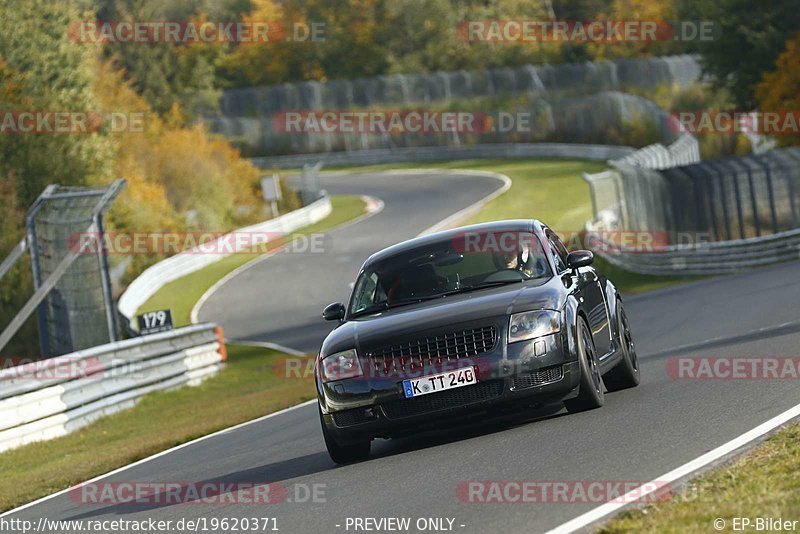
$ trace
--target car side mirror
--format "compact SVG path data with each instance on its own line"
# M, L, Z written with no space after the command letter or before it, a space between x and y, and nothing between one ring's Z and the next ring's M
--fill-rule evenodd
M567 266L571 269L575 269L591 265L593 262L594 257L592 252L587 250L578 250L569 253L567 257Z
M323 311L322 316L323 320L337 320L341 321L345 315L345 307L343 303L339 302L329 304Z

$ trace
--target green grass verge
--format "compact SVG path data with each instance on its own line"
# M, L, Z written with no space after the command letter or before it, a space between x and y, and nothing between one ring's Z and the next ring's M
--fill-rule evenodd
M733 531L733 517L788 519L800 520L800 444L800 425L794 424L778 432L764 443L727 466L716 469L692 481L689 486L669 500L652 504L641 510L626 511L602 527L599 532L610 534L634 532L699 533L715 532L714 521L719 518L725 521L724 531ZM755 531L755 523L747 531Z
M31 444L0 453L0 511L4 511L209 433L309 400L315 396L313 377L286 378L281 365L284 354L260 348L228 345L229 359L225 369L196 387L189 387L147 395L133 408L105 418L63 437Z
M259 257L263 252L230 255L198 271L167 284L142 305L136 313L140 314L149 311L167 309L172 311L173 321L176 326L190 325L190 313L195 304L209 288L231 271ZM331 196L332 210L330 215L318 223L307 227L287 238L287 242L297 236L323 232L351 220L365 213L365 204L359 196Z

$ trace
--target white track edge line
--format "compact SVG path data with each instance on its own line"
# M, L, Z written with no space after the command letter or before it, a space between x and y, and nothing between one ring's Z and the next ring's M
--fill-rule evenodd
M244 346L261 347L289 354L293 356L302 357L308 356L308 354L299 350L272 342L252 340L238 340L226 339L226 343L244 345Z
M317 402L316 398L302 403L288 407L272 413L226 428L217 431L165 450L136 461L72 486L0 514L0 518L16 513L66 493L84 484L88 484L119 473L184 448L215 437L265 420Z
M506 175L490 171L468 171L457 171L461 174L475 175L494 178L502 182L501 187L475 202L422 231L418 236L421 236L443 230L448 228L477 210L507 191L512 186L512 180Z
M660 486L682 479L724 457L742 447L754 441L784 424L800 416L800 403L780 414L718 447L684 464L679 467L632 490L615 502L605 503L550 530L545 534L568 534L585 527L637 501L658 490Z

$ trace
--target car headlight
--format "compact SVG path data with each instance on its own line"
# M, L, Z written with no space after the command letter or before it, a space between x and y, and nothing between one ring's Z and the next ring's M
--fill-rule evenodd
M559 311L549 310L539 310L515 314L511 315L508 340L511 343L530 339L558 332L561 326L560 315Z
M327 356L323 358L321 368L322 376L325 381L331 381L357 377L363 374L357 353L355 349L351 349Z

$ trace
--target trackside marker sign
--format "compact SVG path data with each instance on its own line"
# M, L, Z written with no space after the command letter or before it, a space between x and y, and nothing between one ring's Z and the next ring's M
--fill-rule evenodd
M173 330L173 322L170 310L158 310L145 313L137 316L137 319L140 335L144 335Z

